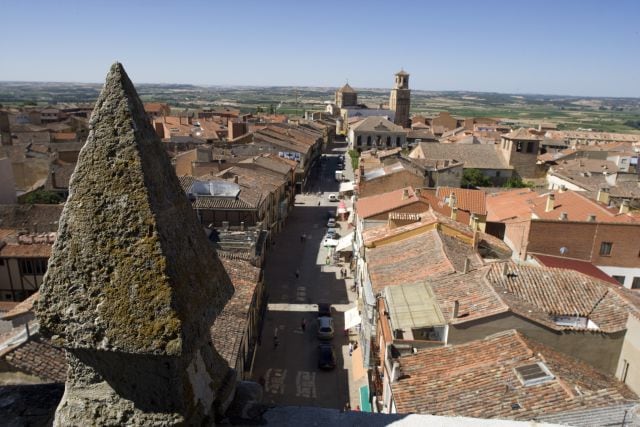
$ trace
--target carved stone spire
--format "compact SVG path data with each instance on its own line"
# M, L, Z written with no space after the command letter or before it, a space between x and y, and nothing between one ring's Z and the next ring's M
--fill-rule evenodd
M58 236L43 285L37 312L42 333L67 350L69 369L65 395L56 413L56 425L153 424L205 424L214 422L214 400L228 397L215 394L230 369L212 346L209 331L213 321L233 292L233 288L212 246L206 239L187 198L181 188L162 144L148 121L142 103L121 64L114 63L91 116L89 137L80 154L70 185L70 194L61 218Z

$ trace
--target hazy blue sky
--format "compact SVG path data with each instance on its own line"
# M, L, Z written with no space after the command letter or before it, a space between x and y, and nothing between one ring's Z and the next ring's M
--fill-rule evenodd
M284 1L107 0L57 1L0 0L1 27L0 48L0 80L102 82L111 62L122 61L134 83L153 82L234 85L339 86L348 78L352 87L391 87L394 73L402 67L411 74L410 88L429 90L457 90L609 96L640 96L640 0L468 1Z

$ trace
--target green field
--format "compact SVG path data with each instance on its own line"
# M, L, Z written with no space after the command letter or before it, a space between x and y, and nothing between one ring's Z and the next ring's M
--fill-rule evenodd
M411 114L434 115L441 111L448 111L458 117L488 117L506 120L514 126L534 126L542 122L554 123L561 129L588 128L599 131L640 133L640 98L605 98L544 95L517 95L493 93L463 92L431 92L413 90ZM333 100L335 88L289 87L227 87L183 85L138 84L137 88L143 101L168 102L175 111L191 110L206 107L226 106L237 108L243 113L260 111L291 115L301 115L306 111L324 110L324 102ZM89 103L95 100L101 88L101 84L40 83L0 82L0 104L5 106L44 105L64 103ZM372 106L388 103L389 89L357 89L359 102Z

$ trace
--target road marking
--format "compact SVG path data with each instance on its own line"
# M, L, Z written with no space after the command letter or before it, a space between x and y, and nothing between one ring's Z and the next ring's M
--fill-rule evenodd
M317 312L318 308L317 304L300 304L278 303L268 303L268 311L300 312ZM347 311L347 310L356 306L354 302L349 304L332 304L332 308L336 311L341 312Z
M296 290L296 299L299 301L305 301L306 299L306 287L302 286L298 286Z
M316 372L300 371L297 373L296 384L296 397L316 398L315 373Z
M266 373L265 384L265 391L269 393L278 394L284 394L284 384L287 373L287 369L281 369L277 368L273 369L269 368Z

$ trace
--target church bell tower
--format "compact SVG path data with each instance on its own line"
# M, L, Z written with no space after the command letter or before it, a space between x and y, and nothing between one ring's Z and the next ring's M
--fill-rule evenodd
M410 94L409 83L409 74L402 70L395 74L395 85L391 92L389 101L390 109L394 111L395 113L394 123L403 127L409 127Z

